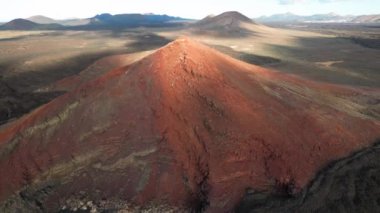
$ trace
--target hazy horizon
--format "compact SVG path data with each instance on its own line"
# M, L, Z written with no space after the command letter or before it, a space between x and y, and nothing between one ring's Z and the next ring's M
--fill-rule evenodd
M79 2L74 0L60 1L37 0L32 2L25 0L15 0L3 5L0 10L0 21L9 21L18 18L26 18L37 15L41 15L56 19L81 18L93 17L97 14L106 13L114 14L131 13L145 13L164 14L186 18L199 19L211 14L218 14L227 11L238 11L246 15L251 18L256 18L265 15L270 15L289 12L299 15L307 15L333 13L341 15L363 15L376 14L380 13L380 0L303 0L276 0L247 2L243 0L236 0L232 2L221 2L216 0L202 1L186 1L180 0L173 2L169 0L161 0L153 2L149 2L149 0L141 0L137 2L131 1L111 0L107 2L95 1L83 1Z

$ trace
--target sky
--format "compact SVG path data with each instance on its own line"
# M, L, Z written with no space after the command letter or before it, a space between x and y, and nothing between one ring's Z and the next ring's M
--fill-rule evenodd
M35 15L42 15L57 19L74 18L84 18L91 17L97 14L106 13L116 14L125 13L146 13L165 14L187 18L200 19L211 14L218 14L227 11L235 10L240 12L251 18L267 15L290 12L300 15L307 15L333 12L342 15L353 14L351 15L374 14L380 14L380 0L227 0L128 0L0 0L0 21L8 21L17 18L26 18Z

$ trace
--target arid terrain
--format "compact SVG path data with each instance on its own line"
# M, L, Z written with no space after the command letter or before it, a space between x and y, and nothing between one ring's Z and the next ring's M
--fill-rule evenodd
M259 24L237 12L229 12L216 16L209 16L202 20L159 26L128 27L119 29L105 25L56 29L0 30L0 166L0 211L71 212L75 210L101 212L122 210L164 212L307 212L311 209L317 212L332 211L344 212L349 209L372 211L379 207L378 185L380 177L377 152L380 135L380 67L379 54L380 27L376 25L347 24L343 25L321 24L297 25L275 24L268 25ZM31 26L26 22L11 24L22 28ZM97 25L104 16L98 16Z

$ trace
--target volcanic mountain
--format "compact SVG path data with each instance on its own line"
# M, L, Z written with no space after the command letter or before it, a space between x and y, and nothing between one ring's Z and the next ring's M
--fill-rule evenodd
M35 15L37 16L33 16L26 19L35 23L42 24L51 24L58 23L58 21L48 17L40 15Z
M51 25L56 24L64 26L69 26L67 27L86 25L90 23L91 22L91 18L82 18L84 19L75 18L60 20L56 20L45 16L39 15L35 15L37 16L33 16L26 19L33 22L34 22L38 24L49 24Z
M25 19L15 19L2 25L2 29L3 28L14 30L28 30L33 29L39 26L39 24L33 22Z
M193 29L200 33L212 33L217 35L226 36L240 36L249 35L250 31L249 27L258 26L252 20L240 13L235 11L231 11L229 12L225 12L219 15L215 16L208 16L198 22L194 23Z
M121 14L113 15L106 13L100 14L90 19L90 25L98 27L112 28L129 27L155 27L174 26L181 22L189 20L178 17L174 17L166 15L146 14Z
M354 99L359 95L368 96L374 91L353 89L314 82L283 74L239 61L216 51L204 45L186 38L180 38L146 57L130 65L112 70L97 79L88 82L14 122L0 128L0 198L3 203L2 208L32 208L33 205L48 212L55 211L74 195L87 197L95 202L110 199L122 199L138 205L146 205L152 202L172 205L198 211L221 212L230 211L239 201L247 188L258 190L297 192L313 178L317 171L331 161L345 156L358 149L369 146L380 134L380 122L369 116L364 105Z
M231 11L229 12L225 12L219 15L215 16L208 16L205 18L199 21L197 24L202 25L231 25L243 23L254 23L252 20L240 13L235 11Z
M1 25L0 29L9 30L40 30L57 29L63 26L59 25L60 24L38 24L34 22L24 19L15 19L11 21L2 25Z

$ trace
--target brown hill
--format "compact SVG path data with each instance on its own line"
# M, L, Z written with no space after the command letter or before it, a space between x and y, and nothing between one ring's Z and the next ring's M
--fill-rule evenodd
M250 30L245 25L256 25L251 19L236 11L232 11L230 12L226 12L216 16L209 16L197 22L193 26L193 30L199 33L208 34L213 34L223 36L245 36L251 34Z
M86 18L82 19L76 18L69 19L57 20L47 17L39 15L35 16L33 16L28 18L27 20L40 24L57 24L65 26L78 26L90 24L91 18Z
M215 16L208 16L205 18L196 23L199 25L238 25L241 23L254 23L252 20L240 13L235 11L231 11L229 12L225 12L219 15Z
M35 23L42 24L55 24L53 23L57 24L59 22L51 18L45 16L39 15L35 15L37 16L33 16L26 19Z
M380 123L367 115L365 106L356 101L355 97L368 97L372 91L353 89L317 83L282 74L236 60L187 38L181 38L160 49L156 52L129 66L116 69L43 106L26 116L0 129L0 198L4 209L24 205L30 208L35 205L49 212L54 211L74 195L80 195L96 202L116 198L140 205L146 205L151 201L200 210L205 209L211 212L222 212L231 210L243 196L245 189L284 191L295 194L310 181L318 170L331 161L347 155L356 150L370 145L380 135Z
M76 18L73 19L59 20L59 24L66 26L76 26L87 25L91 23L91 18L84 18L82 19Z
M62 27L62 25L56 24L38 24L34 22L24 19L15 19L11 21L0 26L0 30L52 30L61 29Z
M15 19L11 21L2 25L2 28L5 28L11 30L30 30L35 28L39 26L39 24L33 22L25 19Z

